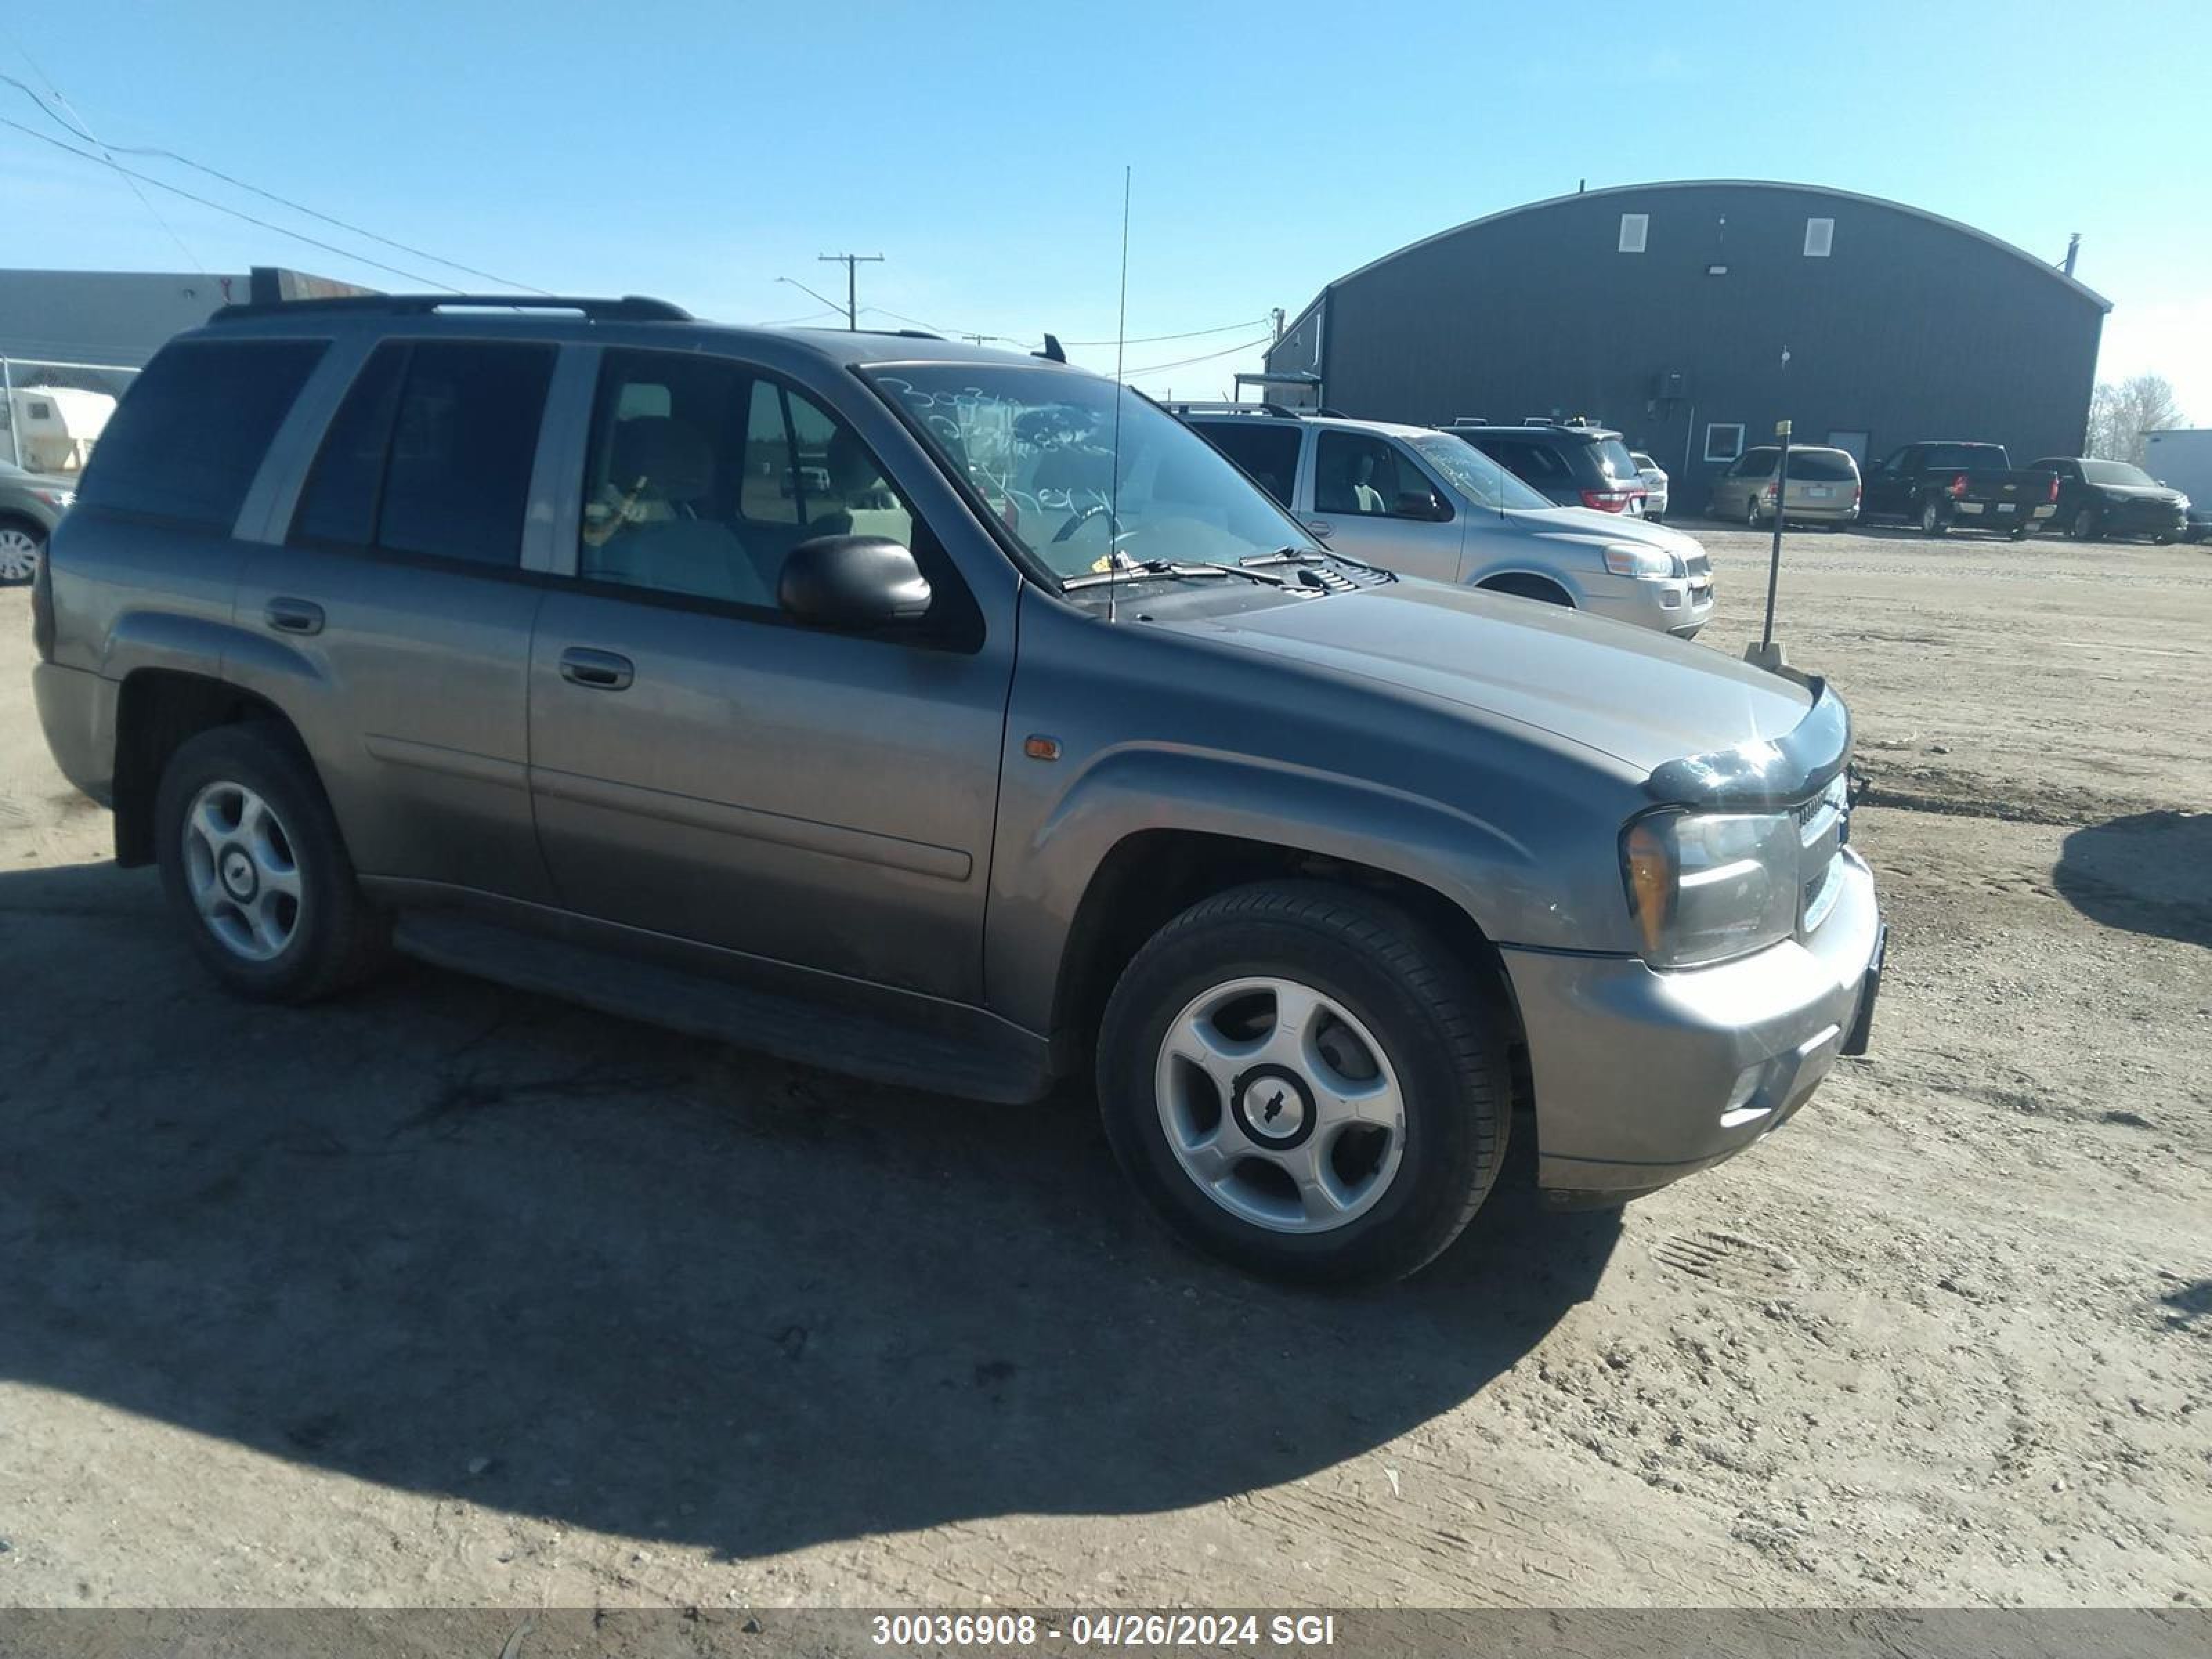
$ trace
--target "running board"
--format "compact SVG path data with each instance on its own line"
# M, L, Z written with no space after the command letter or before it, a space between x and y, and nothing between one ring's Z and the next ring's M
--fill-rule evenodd
M878 1015L763 991L704 974L440 911L404 911L395 921L392 943L401 951L436 966L587 1006L604 1012L881 1083L998 1103L1019 1103L1042 1099L1054 1085L1048 1043L982 1011L936 1002L928 1006L957 1029L933 1030Z

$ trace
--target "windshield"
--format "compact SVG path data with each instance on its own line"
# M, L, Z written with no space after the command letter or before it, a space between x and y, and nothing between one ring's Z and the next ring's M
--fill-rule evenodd
M1001 365L922 364L873 372L873 386L910 416L955 477L967 483L1036 562L1063 580L1107 571L1110 549L1130 559L1228 566L1288 549L1320 553L1320 546L1204 439L1152 403L1109 380L1060 369Z
M2104 484L2128 486L2153 486L2155 481L2141 468L2130 464L2100 460L2084 460L2081 465L2083 477L2088 482Z
M1531 488L1467 439L1443 433L1415 436L1409 441L1413 447L1449 483L1476 506L1489 510L1553 509L1557 504Z

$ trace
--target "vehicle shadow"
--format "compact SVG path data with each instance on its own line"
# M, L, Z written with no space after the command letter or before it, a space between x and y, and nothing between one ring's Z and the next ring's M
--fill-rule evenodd
M1126 1192L1088 1110L988 1107L849 1082L423 969L312 1011L246 1006L213 989L172 931L149 876L93 865L0 876L18 990L0 1075L0 1247L17 1266L13 1296L0 1298L0 1371L304 1463L606 1531L686 1541L733 1557L1005 1512L1150 1511L1292 1479L1368 1449L1469 1399L1591 1292L1619 1237L1618 1215L1541 1212L1521 1170L1448 1256L1410 1285L1358 1296L1292 1294L1231 1275L1163 1240Z
M2074 831L2066 837L2052 878L2057 891L2085 915L2107 926L2212 948L2212 813L2160 810L2130 815Z

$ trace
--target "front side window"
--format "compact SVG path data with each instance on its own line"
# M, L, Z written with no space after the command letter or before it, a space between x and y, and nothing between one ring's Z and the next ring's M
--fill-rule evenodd
M872 370L869 381L912 423L951 477L966 486L1038 567L1063 580L1155 560L1228 566L1291 548L1319 554L1314 540L1206 441L1151 401L1109 380L1044 365L921 363Z
M1723 463L1735 460L1743 451L1744 428L1741 424L1708 424L1703 455L1705 461Z
M325 341L202 339L167 345L137 378L103 432L78 490L78 505L137 514L228 532L233 525L272 438L308 375L328 348Z
M866 534L916 548L916 518L872 453L850 428L805 395L741 362L685 354L618 349L606 352L594 404L576 574L586 580L772 611L783 563L799 543L824 536Z
M356 378L327 432L295 516L293 535L301 541L377 546L389 550L501 568L518 566L525 514L555 347L535 343L426 340L380 344Z
M1324 429L1318 437L1316 457L1315 507L1319 513L1389 517L1433 521L1449 519L1451 512L1419 468L1386 438L1364 434Z
M1486 510L1545 510L1556 504L1529 486L1472 441L1443 433L1409 440L1419 454L1474 505Z

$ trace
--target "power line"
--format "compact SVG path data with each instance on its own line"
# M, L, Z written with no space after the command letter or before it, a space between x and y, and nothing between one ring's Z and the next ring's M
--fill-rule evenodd
M127 167L116 161L70 144L12 118L0 117L0 124L69 153L151 185L156 188L260 228L412 282L452 293L464 291L452 285L410 270L392 265L257 216Z
M1134 337L1125 342L1112 339L1062 342L1066 346L1099 347L1125 343L1153 343L1194 338L1261 325L1269 319L1263 318L1245 319L1211 328L1150 337Z
M112 146L102 144L87 130L63 119L28 85L15 76L0 72L0 80L17 88L63 130L97 147L109 157L119 153L167 160L321 222L412 256L503 286L544 295L547 291L421 249L327 214L165 148L152 146Z
M55 100L69 111L76 124L61 123L103 153L103 157L112 166L112 152L97 139L21 40L10 31L7 31L9 40L46 87ZM118 169L133 196L204 276L208 274L206 267L127 173ZM56 121L61 121L26 83L7 76Z
M1235 355L1238 353L1270 343L1270 337L1263 336L1221 350L1173 362L1130 370L1120 377L1124 380L1133 376L1151 374Z

